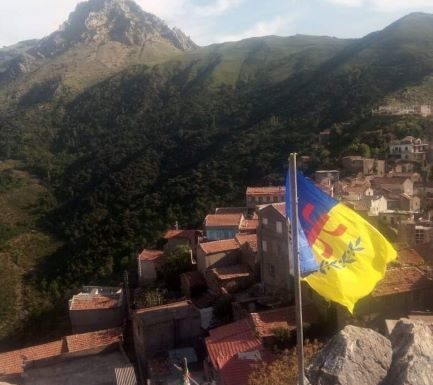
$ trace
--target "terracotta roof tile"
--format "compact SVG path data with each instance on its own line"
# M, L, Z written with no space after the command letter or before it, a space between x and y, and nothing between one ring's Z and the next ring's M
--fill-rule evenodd
M249 314L249 318L255 330L260 337L265 337L272 336L275 329L282 328L290 330L296 330L296 317L295 306L291 307L287 307ZM318 318L318 313L314 305L307 305L303 307L303 319L304 323L309 324L316 322Z
M160 250L156 250L144 249L140 254L138 257L140 261L153 261L161 258L164 256L164 252Z
M70 310L74 311L85 310L94 310L111 309L116 308L120 306L120 300L119 295L92 295L80 294L73 297L71 301Z
M222 240L203 243L200 243L199 246L206 254L212 254L221 252L234 250L239 249L240 249L240 245L238 243L235 239L225 239L227 240Z
M108 346L113 344L122 342L122 331L120 327L111 329L68 336L66 338L67 347L69 352L74 352L83 351L103 346Z
M110 345L115 342L122 342L122 332L120 328L119 328L64 337L63 339L48 343L8 352L0 354L0 376L9 376L20 375L23 371L23 360L36 361L58 356L70 352L76 352L98 347Z
M210 360L215 368L221 368L218 363L222 364L238 353L262 348L261 343L255 336L247 321L245 320L241 320L210 331L210 337L206 338L206 345Z
M278 196L285 195L285 186L269 186L265 187L247 187L246 194L247 195L273 195Z
M275 358L271 353L262 349L260 350L254 350L245 355L236 355L225 361L224 363L220 361L219 363L222 367L220 374L224 385L248 385L248 380L250 375L258 363L263 362L268 363L272 362ZM244 358L239 357L244 356Z
M239 227L241 223L242 217L243 219L243 214L239 213L235 214L210 214L206 216L205 221L205 226L208 227Z
M238 264L240 265L235 265L226 267L214 268L213 270L218 279L223 281L226 280L232 280L238 278L246 278L251 276L251 270L246 266L242 265Z
M253 252L257 252L257 234L237 234L235 237L236 241L238 242L241 247L247 243Z
M398 250L397 254L397 258L393 263L393 264L401 266L419 266L424 265L425 262L423 258L415 249L409 248L406 248Z
M240 227L240 231L251 232L255 232L259 224L259 222L258 218L254 219L246 219L242 221Z
M181 230L171 229L173 230L169 230L164 234L163 238L167 240L169 239L176 238L180 238L189 239L193 241L198 233L199 233L199 230Z
M67 352L63 339L49 343L30 347L18 350L0 354L0 375L14 375L22 373L23 371L22 365L24 360L39 360L51 357L57 356L63 353Z
M416 267L401 267L387 270L384 279L378 283L372 294L373 297L378 297L401 293L424 289L431 287L433 289L433 280L427 277L423 271Z

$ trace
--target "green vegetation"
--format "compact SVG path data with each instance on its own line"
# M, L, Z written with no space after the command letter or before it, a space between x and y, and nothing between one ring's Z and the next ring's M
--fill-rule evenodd
M34 322L47 328L64 313L59 309L75 288L83 284L120 284L124 270L134 268L140 248L154 246L162 233L177 221L183 227L199 227L205 215L219 205L243 205L246 185L283 183L287 156L290 151L312 156L313 167L335 167L341 155L356 154L382 157L386 150L386 143L393 135L400 137L411 133L433 139L432 120L412 117L404 118L371 117L371 109L389 99L406 100L432 91L433 46L432 15L412 15L382 31L358 40L341 40L323 37L296 36L289 38L270 37L209 46L184 55L159 45L152 54L112 42L97 47L90 45L73 48L50 60L33 74L7 83L1 91L5 101L0 106L0 155L2 159L20 159L21 163L7 168L8 162L0 163L0 252L5 261L3 274L10 280L3 294L16 311L5 324L25 326L26 322ZM167 281L178 287L173 277L188 267L176 256L163 273ZM331 129L331 144L327 147L317 145L317 133L324 129ZM30 297L33 303L21 305ZM178 271L178 258L183 268ZM0 331L7 336L6 327Z

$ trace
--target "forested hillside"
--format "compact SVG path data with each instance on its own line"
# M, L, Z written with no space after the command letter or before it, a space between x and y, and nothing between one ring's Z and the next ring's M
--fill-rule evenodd
M246 185L282 183L288 152L293 151L313 156L313 166L332 167L342 153L366 153L381 156L386 134L431 133L429 120L409 119L403 127L394 119L371 119L371 109L389 98L411 100L417 95L430 95L430 78L433 74L433 15L415 14L398 21L384 30L356 40L302 36L257 38L199 48L176 31L174 36L156 21L157 59L147 60L146 52L155 52L155 45L141 40L137 46L134 36L148 36L134 29L122 37L104 30L103 42L96 48L85 39L67 40L53 58L30 59L28 71L9 78L5 75L28 46L22 45L4 55L2 93L4 97L0 110L0 154L3 160L20 159L20 169L35 176L50 198L41 208L35 222L29 218L27 228L53 237L50 250L17 275L7 274L11 279L25 280L38 295L39 319L31 311L19 320L23 331L27 322L39 322L45 314L61 315L63 310L49 304L63 302L74 288L82 284L118 284L125 269L134 272L136 255L140 248L155 246L162 232L176 222L185 227L200 226L205 215L217 206L242 204ZM120 48L125 55L105 72L99 71L106 57L100 50L107 46ZM317 132L331 127L332 147L326 148L317 145ZM82 63L90 64L92 78L78 77ZM11 291L7 298L18 313L20 304ZM75 60L78 68L65 62L75 55L84 55ZM370 135L380 129L385 136ZM46 76L55 67L55 78ZM20 267L12 260L11 271ZM98 7L103 0L92 0ZM131 4L129 11L139 12Z

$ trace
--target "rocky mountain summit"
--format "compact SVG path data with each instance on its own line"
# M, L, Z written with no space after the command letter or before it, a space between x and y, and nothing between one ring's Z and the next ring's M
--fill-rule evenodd
M163 40L183 51L191 50L197 47L194 42L179 29L170 29L164 21L153 15L144 11L133 0L91 0L87 2L79 3L66 22L56 31L47 37L41 40L37 46L27 52L37 57L51 57L71 47L79 44L102 43L109 41L116 41L128 45L140 45Z
M3 48L0 54L0 80L9 81L38 69L43 61L54 59L72 49L93 46L95 51L108 44L119 43L127 49L139 49L144 50L150 46L154 50L169 50L183 52L192 50L198 47L193 41L178 28L170 29L165 22L156 16L146 12L136 3L132 0L90 0L78 4L76 8L69 16L68 20L56 31L41 40L34 40L27 43ZM23 49L27 45L28 49Z
M433 385L433 335L432 328L422 322L403 319L396 324L389 339L372 330L351 326L347 326L334 337L313 359L306 372L307 377L312 385Z

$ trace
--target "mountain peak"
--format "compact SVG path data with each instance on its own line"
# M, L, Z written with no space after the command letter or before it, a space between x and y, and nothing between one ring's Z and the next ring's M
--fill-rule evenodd
M102 43L109 41L116 41L126 45L143 45L147 43L164 40L178 49L184 51L190 50L197 47L193 41L178 29L170 29L167 24L156 16L142 10L138 4L131 0L90 0L78 4L75 10L70 14L68 19L58 30L42 40L38 46L31 53L36 56L48 57L53 56L79 44Z

